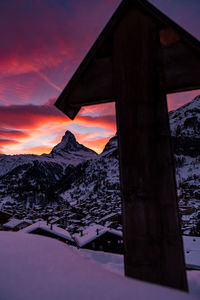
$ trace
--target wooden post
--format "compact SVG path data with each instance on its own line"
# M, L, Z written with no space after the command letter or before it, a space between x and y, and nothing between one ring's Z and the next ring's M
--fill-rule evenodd
M160 44L157 25L151 16L146 15L135 8L129 10L125 18L120 21L115 31L114 38L113 61L113 86L115 90L119 144L121 189L125 252L125 274L131 277L188 291L187 287L182 240L180 231L176 191L176 187L170 141L170 134L166 98L159 78L162 74L160 59Z

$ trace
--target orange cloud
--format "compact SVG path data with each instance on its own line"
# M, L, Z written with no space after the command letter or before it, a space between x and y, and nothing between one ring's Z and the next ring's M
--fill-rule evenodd
M109 140L114 134L109 137L98 137L91 139L89 134L78 135L76 134L77 139L79 142L79 143L83 144L87 147L94 150L95 152L100 153L101 153L104 148L106 144Z
M1 148L3 145L10 145L19 144L19 141L14 140L4 139L1 138L0 141Z
M28 148L24 150L22 150L24 151L20 153L22 154L37 154L39 155L45 153L50 153L52 149L52 147L43 145L39 146L37 146Z
M1 142L1 151L12 154L17 153L35 153L39 154L45 152L49 152L54 145L59 142L62 136L68 128L67 128L70 124L71 131L76 133L78 141L100 153L105 144L111 136L116 133L115 115L109 111L110 115L103 115L104 108L99 105L99 115L92 117L92 109L90 106L90 116L84 115L78 115L76 119L73 121L68 118L55 107L51 104L55 101L51 99L45 104L40 106L38 105L18 105L0 106L0 135L6 138L5 143ZM81 130L82 134L77 134L77 125ZM8 150L6 141L9 140L11 145ZM18 146L14 147L16 139ZM97 109L95 108L95 114L97 113Z
M2 128L0 128L0 137L3 138L9 139L18 138L25 138L29 137L29 133L28 133L24 131L17 130L13 130Z

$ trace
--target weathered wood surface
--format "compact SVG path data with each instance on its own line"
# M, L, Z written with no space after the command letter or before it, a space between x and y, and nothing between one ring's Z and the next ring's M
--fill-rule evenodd
M104 57L100 58L95 58L89 65L87 70L80 75L79 79L76 84L76 88L72 88L68 91L67 95L63 93L60 97L60 101L59 106L63 112L67 112L69 117L73 119L83 105L93 105L95 104L109 102L114 96L112 85L112 68L111 57ZM64 101L66 96L68 101Z
M126 275L148 281L158 283L180 289L187 290L183 250L179 224L175 177L170 142L170 134L166 98L166 93L200 88L200 43L192 36L145 0L124 0L106 26L61 94L55 105L72 119L76 116L81 106L106 102L112 100L116 101L117 123L119 138L121 188L123 212L125 253L125 271Z
M94 60L91 64L89 68L81 77L79 81L76 86L76 89L72 91L69 97L70 104L77 106L93 104L110 100L114 98L112 86L112 65L110 56L105 58L99 58Z
M181 91L181 92L189 90L200 89L200 53L197 52L188 45L181 40L171 45L162 47L163 68L165 77L165 84L164 88L166 93L173 93Z
M119 143L121 188L123 219L125 254L125 274L131 277L172 287L187 290L187 283L185 269L183 249L178 214L175 177L173 165L173 161L170 143L170 136L166 97L160 85L159 77L162 73L160 67L160 42L156 25L152 18L135 9L130 9L125 18L119 24L115 31L114 40L113 65L113 85L115 91L117 124Z

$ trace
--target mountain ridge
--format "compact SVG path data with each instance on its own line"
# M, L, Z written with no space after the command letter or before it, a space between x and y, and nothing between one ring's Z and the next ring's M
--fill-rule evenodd
M43 154L39 155L33 154L18 154L12 155L0 154L0 176L1 176L7 173L18 166L29 163L31 164L35 161L43 162L56 163L66 166L70 164L76 165L88 159L92 159L98 156L96 152L82 145L77 142L75 137L70 131L66 131L65 135L63 136L61 141L56 146L52 148L51 152L48 154Z
M4 172L3 176L0 175L0 200L5 201L7 196L21 203L27 207L40 204L45 206L49 203L55 203L61 200L64 203L71 205L73 209L80 211L85 216L81 224L84 226L110 213L120 213L121 209L118 154L117 135L111 138L99 155L90 149L77 143L72 133L66 132L60 143L53 148L50 154L44 154L38 159L30 155L30 159L22 164L15 167L15 161L10 172ZM196 224L200 215L200 155L199 151L200 135L200 95L191 102L169 113L170 124L172 136L172 142L174 154L179 202L181 212L184 217L182 220L182 228L191 228L192 224ZM1 160L6 158L0 156L0 168L1 166ZM6 157L7 163L13 164L9 161L9 157ZM67 141L71 144L65 148Z

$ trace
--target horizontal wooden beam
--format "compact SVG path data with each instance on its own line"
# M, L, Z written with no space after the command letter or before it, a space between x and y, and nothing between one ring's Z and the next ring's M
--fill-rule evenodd
M164 74L164 88L166 93L178 92L196 89L200 88L200 51L196 51L192 49L192 47L188 45L184 42L180 40L181 41L162 47L162 54L161 52L163 66L162 67Z
M90 65L86 72L84 72L76 86L76 87L69 96L69 100L70 104L75 105L88 105L97 102L105 101L109 99L113 98L112 77L112 68L111 59L108 57L105 58L95 59Z
M101 58L97 58L92 61L85 72L80 76L79 80L76 85L76 88L71 89L64 93L60 95L59 104L59 108L68 116L73 119L77 113L81 106L98 104L108 102L114 99L114 95L112 85L112 66L110 57L105 57Z

